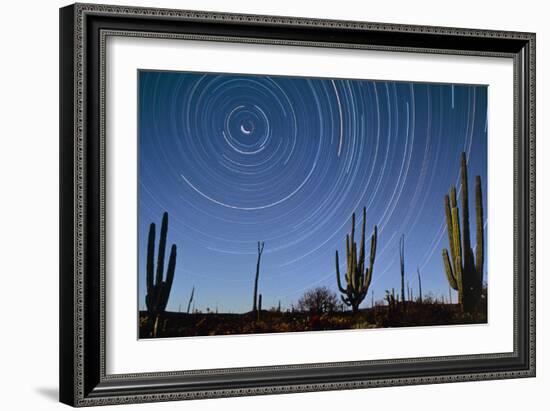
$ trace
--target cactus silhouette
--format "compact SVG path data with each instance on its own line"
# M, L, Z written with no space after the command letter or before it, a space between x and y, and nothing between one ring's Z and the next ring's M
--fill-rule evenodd
M165 311L168 301L174 277L176 262L177 247L174 243L171 248L165 280L164 278L164 266L166 243L168 224L168 212L163 214L160 236L158 254L157 259L156 276L155 275L154 259L155 249L155 223L150 224L147 249L146 280L147 293L145 299L148 312L152 318Z
M400 266L401 282L401 301L404 305L406 299L405 296L405 267L404 246L404 236L403 234L400 238L399 245Z
M422 286L421 276L419 268L417 266L417 274L419 289L419 303L423 304Z
M399 308L399 303L398 298L395 297L395 290L392 288L391 294L389 290L385 290L385 295L384 299L385 299L389 308L390 313L395 314L396 310L397 312Z
M188 302L187 309L186 313L188 314L190 313L191 305L193 301L194 297L195 288L193 285L192 291L190 295L190 297Z
M361 233L361 242L359 248L359 255L357 255L357 245L354 238L355 230L355 213L352 214L352 226L351 235L346 235L346 245L347 267L345 276L346 286L344 289L340 278L339 261L339 256L337 250L335 259L336 265L336 273L338 288L342 294L341 299L347 306L351 306L353 313L357 313L359 306L367 294L371 282L374 262L375 261L377 240L377 228L375 225L371 240L370 256L367 268L365 264L365 237L366 209L364 206Z
M463 151L461 155L461 197L462 225L459 216L459 208L457 204L456 187L451 185L450 195L445 195L444 204L450 253L446 248L442 250L443 261L447 278L450 286L458 292L458 303L463 311L469 313L474 312L481 299L483 275L484 253L483 213L481 179L479 175L475 177L476 239L475 261L473 248L471 248L468 194L468 181L466 155Z
M265 243L262 241L263 242L258 241L258 253L256 269L254 288L253 299L253 312L257 311L258 301L257 295L258 291L258 285L260 270L260 266L261 258L264 248Z

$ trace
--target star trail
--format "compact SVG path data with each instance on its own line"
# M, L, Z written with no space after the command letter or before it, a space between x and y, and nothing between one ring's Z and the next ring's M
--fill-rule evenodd
M441 249L448 246L444 220L443 199L451 184L459 185L459 154L466 151L472 188L474 175L481 175L485 209L487 205L487 87L483 85L438 84L383 81L152 71L140 70L138 80L139 179L138 183L139 287L140 307L144 307L146 242L150 222L159 226L163 211L169 212L168 243L179 246L174 284L167 310L176 310L186 304L193 285L197 310L218 308L221 313L250 311L258 240L265 241L259 287L266 308L280 304L286 309L311 287L326 286L336 291L334 252L345 253L345 236L350 230L352 213L367 207L367 236L378 224L378 247L371 288L376 299L382 299L385 290L399 287L398 237L405 235L406 276L417 293L416 268L421 268L424 294L449 295L441 258ZM345 273L345 259L341 259L341 270ZM370 293L363 306L370 306ZM474 195L470 195L472 213Z

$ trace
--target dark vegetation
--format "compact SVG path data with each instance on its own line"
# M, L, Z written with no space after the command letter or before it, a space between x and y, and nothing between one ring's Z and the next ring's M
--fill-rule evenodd
M165 312L160 316L158 332L158 337L176 337L245 334L288 332L336 330L420 326L428 326L481 323L486 322L486 312L480 311L470 315L462 312L457 304L449 304L447 300L431 300L421 303L417 301L401 304L385 305L381 303L371 308L361 309L355 314L351 311L337 311L318 313L313 312L262 310L259 320L255 314L251 312L243 314L214 313L196 313L190 314L174 312ZM149 338L146 325L148 321L148 311L140 311L140 338Z
M360 308L368 294L371 283L375 261L378 231L375 225L371 236L369 252L367 258L365 241L366 207L362 211L360 242L358 246L355 240L355 213L352 214L352 225L350 234L346 235L346 272L341 280L338 249L335 254L337 294L326 287L319 287L306 291L295 305L282 311L280 302L268 310L262 307L262 294L260 288L261 259L265 244L259 240L254 281L252 311L243 314L221 313L207 309L205 313L194 309L195 287L191 291L185 312L168 312L166 310L176 266L176 245L172 245L165 275L164 264L168 226L168 213L163 213L156 267L154 262L155 248L155 224L151 222L148 239L146 273L146 310L139 313L139 338L221 335L354 329L483 323L487 322L487 289L483 283L484 245L482 193L480 176L475 179L476 244L473 249L470 240L470 226L468 200L468 179L466 157L462 152L461 159L461 208L457 203L456 186L451 186L450 193L444 197L444 211L446 219L449 248L442 250L443 270L449 283L449 297L434 296L430 293L423 294L421 272L417 266L418 295L406 280L405 239L403 235L399 238L400 292L396 293L395 289L385 291L384 299L375 302L372 289L370 308ZM453 302L451 288L457 292L458 298Z

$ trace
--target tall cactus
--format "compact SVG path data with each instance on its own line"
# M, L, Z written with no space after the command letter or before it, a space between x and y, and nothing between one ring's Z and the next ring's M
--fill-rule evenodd
M419 268L417 266L417 274L419 290L419 303L422 304L423 302L422 285L421 276Z
M451 287L458 292L458 303L463 311L469 313L474 312L481 299L484 259L484 246L483 213L481 180L479 175L475 177L476 239L476 255L474 261L474 253L471 247L468 194L468 181L466 155L463 151L461 155L461 196L462 226L460 222L455 185L451 186L450 195L445 195L444 204L450 253L446 248L442 250L443 263L448 281Z
M160 239L157 260L156 277L154 273L155 235L155 223L150 224L147 249L146 280L147 293L145 299L148 312L152 318L165 311L168 301L174 277L176 262L177 247L174 243L171 248L167 270L165 279L163 281L164 273L164 266L166 243L168 224L168 214L166 211L163 215L160 235Z
M188 314L190 313L191 305L193 301L194 298L195 286L193 286L192 291L190 295L189 301L188 302L187 309L186 313Z
M347 270L345 275L346 287L344 288L341 283L339 265L339 258L338 251L336 251L336 273L338 288L342 294L341 299L347 306L351 306L353 313L357 313L359 306L367 294L371 281L376 252L377 238L377 226L374 227L374 231L371 237L370 257L368 263L368 268L365 264L365 237L366 209L364 206L363 211L363 216L361 232L361 242L359 248L359 257L357 254L357 245L354 238L355 230L355 213L352 214L352 226L351 235L346 235Z
M253 307L252 311L255 312L257 311L258 301L257 292L258 294L258 285L260 270L260 266L261 258L264 248L265 243L262 241L258 241L257 248L258 246L258 253L256 269L254 286L253 299Z
M405 301L405 267L404 246L404 236L403 234L400 238L399 245L400 266L401 282L401 301L404 305Z

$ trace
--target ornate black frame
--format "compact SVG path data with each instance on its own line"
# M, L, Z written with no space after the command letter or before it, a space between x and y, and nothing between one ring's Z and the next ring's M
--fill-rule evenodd
M527 33L296 18L82 4L76 4L60 9L60 356L60 401L75 406L80 406L311 391L525 377L535 376L535 34ZM104 187L104 134L105 38L110 35L177 38L296 45L504 57L514 60L514 352L463 356L291 365L198 371L181 371L127 375L106 375L105 368L104 234L105 230Z

